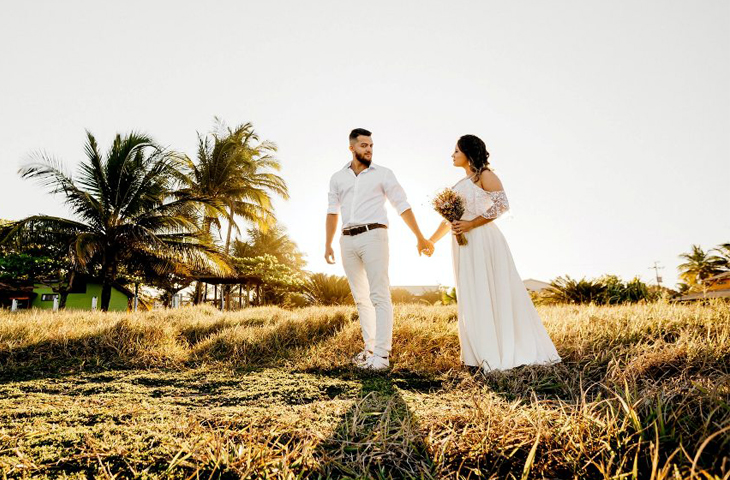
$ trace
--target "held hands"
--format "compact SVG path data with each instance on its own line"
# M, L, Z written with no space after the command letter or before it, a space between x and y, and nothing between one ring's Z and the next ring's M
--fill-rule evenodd
M433 242L421 236L418 240L417 248L419 255L424 254L429 257L434 253L435 247Z
M465 233L473 229L475 226L472 221L457 220L452 222L451 223L451 228L452 232L456 235Z

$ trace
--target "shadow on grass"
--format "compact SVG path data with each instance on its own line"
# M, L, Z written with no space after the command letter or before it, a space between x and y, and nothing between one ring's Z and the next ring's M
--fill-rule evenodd
M345 415L330 437L320 444L314 456L320 468L318 473L325 478L376 478L380 479L413 478L435 478L433 465L415 418L400 393L397 384L409 384L408 378L397 378L387 374L344 371L327 373L332 376L356 378L361 384L361 390L351 409ZM422 387L429 388L426 384L422 382Z

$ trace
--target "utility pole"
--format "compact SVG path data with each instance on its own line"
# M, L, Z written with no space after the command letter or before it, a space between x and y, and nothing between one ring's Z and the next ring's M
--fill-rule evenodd
M664 267L659 266L659 262L655 261L653 266L649 267L649 269L654 269L656 277L657 285L661 286L662 278L659 274L659 270L664 269Z

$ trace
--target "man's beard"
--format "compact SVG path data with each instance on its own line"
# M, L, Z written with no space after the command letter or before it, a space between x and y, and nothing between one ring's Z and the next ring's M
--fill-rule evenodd
M355 158L363 165L367 168L369 168L371 164L372 160L372 159L369 160L362 156L356 153L355 154Z

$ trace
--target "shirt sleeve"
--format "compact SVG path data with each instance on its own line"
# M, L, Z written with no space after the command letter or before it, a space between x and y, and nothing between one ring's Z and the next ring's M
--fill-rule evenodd
M328 196L328 203L327 214L339 214L340 212L341 203L339 193L339 189L337 188L337 184L334 174L330 180Z
M399 215L411 208L407 200L405 192L397 180L393 172L388 169L384 182L384 188L385 194L392 206L395 208Z

